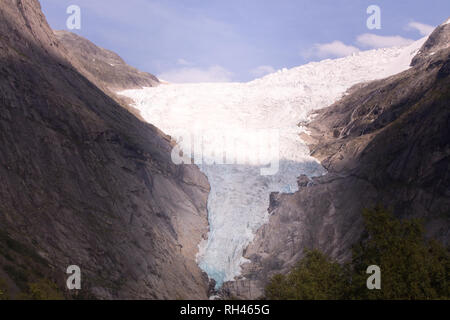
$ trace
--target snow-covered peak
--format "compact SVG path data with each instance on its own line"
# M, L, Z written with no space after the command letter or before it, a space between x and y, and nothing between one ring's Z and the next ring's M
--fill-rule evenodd
M299 82L302 78L297 76L307 74L313 71L318 73L325 71L341 68L352 71L351 76L356 80L365 78L361 81L367 81L367 76L360 73L365 71L355 69L354 66L362 66L374 70L371 80L384 78L403 71L409 68L412 59L428 38L426 36L406 46L399 47L385 48L357 52L345 57L337 59L328 59L317 62L313 62L297 67L290 69L285 68L273 73L252 81L256 83L269 82L276 82L286 84L294 82Z

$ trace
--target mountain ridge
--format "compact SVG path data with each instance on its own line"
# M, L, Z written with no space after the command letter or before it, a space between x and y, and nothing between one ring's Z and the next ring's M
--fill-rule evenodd
M129 65L117 54L109 50L99 47L87 39L70 31L60 30L54 30L54 33L60 44L65 47L67 54L70 54L72 63L78 71L100 88L125 108L142 120L139 111L131 106L132 101L122 96L117 94L117 92L128 89L159 86L160 82L155 76L149 73L143 72Z
M172 141L155 127L139 120L83 74L81 65L57 39L47 23L37 0L19 0L15 1L3 1L0 10L0 91L1 96L0 135L2 150L0 157L0 199L0 276L8 285L13 298L27 292L29 284L40 283L42 278L54 282L65 298L130 299L207 299L208 281L194 260L198 244L208 229L206 202L209 186L205 177L196 167L188 165L176 166L171 162ZM82 289L77 293L66 290L66 267L74 264L81 267Z
M56 283L65 298L130 299L207 299L212 290L208 277L197 265L198 244L208 238L207 200L211 187L206 176L194 165L174 166L170 156L174 141L153 125L140 121L129 106L130 102L116 95L114 91L154 84L154 78L126 65L120 57L70 33L52 31L47 23L37 0L18 0L4 3L0 9L0 140L3 146L0 157L0 262L0 280L6 280L15 298L26 291L28 286L44 278ZM450 197L449 168L450 151L449 84L450 69L449 24L443 24L434 31L414 58L410 69L384 79L356 84L340 99L330 106L314 111L314 120L300 125L307 127L301 136L328 172L324 176L305 175L293 180L299 190L292 193L272 192L268 201L268 222L260 226L240 257L248 261L236 281L226 282L219 293L222 297L259 298L268 279L275 273L288 271L302 256L302 249L316 247L342 262L348 260L351 246L362 233L361 209L379 203L392 207L400 218L420 217L425 220L428 235L448 243ZM65 291L66 267L73 264L80 265L82 272L82 291L77 294ZM312 87L295 80L295 85L268 98L295 92L312 92ZM287 101L292 109L307 101L307 96ZM337 89L330 84L323 87L319 76L316 87L328 94L327 90ZM371 63L374 71L391 71ZM76 50L91 52L82 57L75 54ZM366 79L362 67L358 79ZM328 101L325 96L314 107ZM274 86L269 80L266 90ZM249 87L259 85L256 79ZM277 116L269 111L267 118ZM285 76L296 77L288 71Z
M54 34L61 44L65 46L87 71L96 81L98 86L106 88L113 92L144 87L153 87L159 85L159 81L156 76L149 73L140 71L137 69L128 65L118 54L110 50L99 47L90 41L75 33L64 30L55 30Z
M328 172L325 176L312 178L303 176L298 179L299 191L290 195L275 193L271 194L270 221L259 229L253 241L246 249L244 257L250 260L243 268L242 276L235 281L226 283L219 293L223 296L254 299L264 295L264 286L274 273L287 273L301 257L305 248L319 249L339 261L347 261L351 254L350 248L360 237L362 230L362 209L380 204L389 207L401 218L419 217L425 220L427 236L436 238L448 245L449 240L450 176L450 142L449 81L450 51L445 42L450 32L450 25L443 25L436 29L413 60L412 68L388 78L354 85L344 97L332 105L314 112L314 119L305 126L311 134L302 134L302 138L308 143L312 156L319 159ZM429 48L442 47L430 56Z

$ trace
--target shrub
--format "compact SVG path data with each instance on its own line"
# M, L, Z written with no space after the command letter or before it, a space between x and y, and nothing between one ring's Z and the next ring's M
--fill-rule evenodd
M63 295L59 291L55 283L47 279L39 279L38 281L34 282L28 284L28 291L20 296L21 299L28 300L60 300L64 299Z
M280 274L274 276L269 283L265 290L266 298L270 299L297 300L311 299L318 300L343 299L346 295L346 289L348 286L348 281L346 267L334 262L322 253L316 250L307 250L304 257L294 268L289 274L285 276Z
M448 278L450 267L450 257L449 250L434 240L427 241L424 236L424 228L422 222L417 219L396 219L393 214L379 206L373 209L363 211L365 231L359 242L354 246L351 262L347 265L341 265L316 250L307 251L301 261L286 275L275 275L269 282L265 289L265 295L267 299L419 299L450 299L450 282ZM381 270L381 289L369 290L365 284L369 276L366 271L369 265L378 265Z

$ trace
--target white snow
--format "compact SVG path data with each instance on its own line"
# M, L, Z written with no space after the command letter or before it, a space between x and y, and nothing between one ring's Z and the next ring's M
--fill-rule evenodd
M247 262L243 257L243 250L252 240L257 229L268 221L269 196L271 192L295 192L298 188L296 181L298 176L305 174L310 177L325 174L324 170L316 159L310 157L308 147L298 138L303 129L296 125L301 121L308 121L311 111L328 106L343 96L347 89L357 83L387 77L409 68L410 61L426 39L422 39L406 47L373 50L358 53L344 58L311 63L288 70L274 73L247 83L220 83L174 84L136 90L130 90L120 93L133 99L143 118L173 136L180 128L195 133L211 130L219 131L225 135L262 130L269 132L279 132L279 148L280 166L277 175L262 176L258 165L212 165L198 164L207 177L212 188L208 200L208 210L210 230L207 240L200 244L197 259L199 265L220 287L224 281L232 280L240 274L241 264ZM217 149L222 148L223 140L211 138L208 143ZM248 142L245 151L257 154L260 147ZM248 136L242 136L242 140L250 140Z

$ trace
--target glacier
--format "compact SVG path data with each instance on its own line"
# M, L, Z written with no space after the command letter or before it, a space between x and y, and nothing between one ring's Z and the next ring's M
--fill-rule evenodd
M278 172L273 175L261 175L261 165L257 163L239 164L225 164L197 163L201 171L205 173L211 186L207 208L210 228L208 238L200 244L197 259L198 264L216 283L216 288L240 275L242 264L248 262L243 256L244 249L252 240L256 231L269 219L268 212L270 193L275 192L289 193L298 190L297 179L301 174L310 177L326 174L326 170L311 156L308 148L300 138L300 133L308 133L299 123L309 122L313 111L330 105L342 97L351 86L358 83L384 78L408 69L411 60L427 38L423 38L408 46L364 51L343 58L310 63L290 69L284 69L247 83L217 83L165 84L155 87L124 91L119 93L131 98L144 119L170 135L176 136L178 130L182 129L197 134L211 130L219 131L226 135L242 131L247 132L262 130L277 132L279 140L277 158L279 162ZM218 150L222 147L223 140L212 136L208 143ZM259 146L250 143L244 144L246 153L257 153ZM249 139L246 134L242 134L241 140ZM237 148L234 152L238 153L244 150Z

